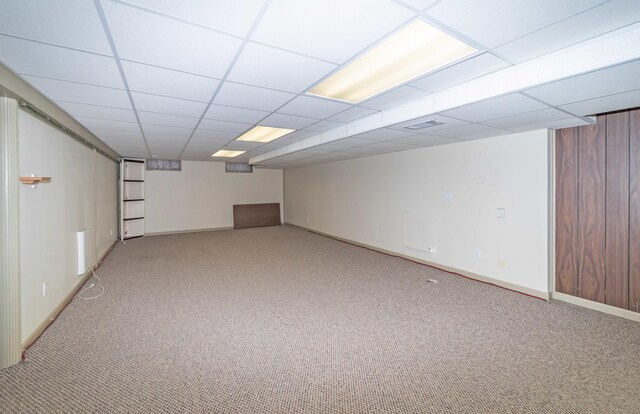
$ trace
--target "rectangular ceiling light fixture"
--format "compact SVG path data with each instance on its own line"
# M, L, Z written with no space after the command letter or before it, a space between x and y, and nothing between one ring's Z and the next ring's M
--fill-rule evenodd
M353 103L357 103L474 53L476 49L430 25L423 20L417 19L396 32L328 78L313 86L307 93L313 95Z
M290 133L296 131L293 129L279 128L263 126L256 126L236 139L239 141L247 141L263 143L267 143L284 136Z
M215 157L235 157L240 155L246 152L247 151L243 151L223 150L218 150L218 151L210 156Z

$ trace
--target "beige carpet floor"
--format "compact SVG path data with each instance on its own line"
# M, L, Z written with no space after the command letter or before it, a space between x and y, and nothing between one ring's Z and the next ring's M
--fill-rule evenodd
M76 298L29 351L25 362L0 372L0 413L201 413L640 413L640 324L558 302L549 303L289 227L270 228L149 237L118 244L99 269L106 293L95 301ZM439 279L439 284L428 283L429 278Z

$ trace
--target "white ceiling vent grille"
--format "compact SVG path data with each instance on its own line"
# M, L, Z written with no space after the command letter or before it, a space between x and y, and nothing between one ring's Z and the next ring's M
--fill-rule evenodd
M445 123L434 120L426 120L428 121L424 121L411 125L403 127L406 129L415 130L423 129L440 125L442 125Z

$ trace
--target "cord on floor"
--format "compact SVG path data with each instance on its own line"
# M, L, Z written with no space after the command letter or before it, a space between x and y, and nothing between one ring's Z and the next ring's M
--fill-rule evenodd
M79 294L78 296L82 299L88 300L95 299L103 295L105 291L104 287L100 286L101 280L95 272L94 269L91 269L92 273L92 277L94 277L98 280L87 287L82 289ZM88 291L95 288L99 290L99 293L95 294L91 296L84 296L83 294Z

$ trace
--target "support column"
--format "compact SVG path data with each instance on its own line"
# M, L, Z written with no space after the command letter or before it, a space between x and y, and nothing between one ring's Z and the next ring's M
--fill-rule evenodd
M18 127L18 103L15 99L0 97L0 369L21 362L21 312L19 230L19 176Z

